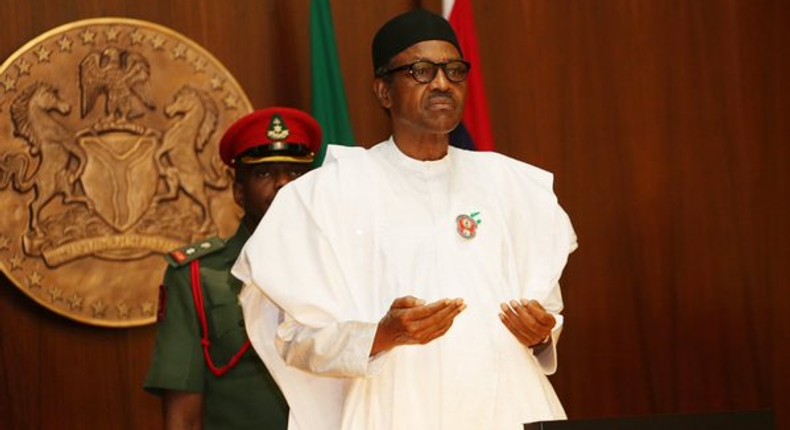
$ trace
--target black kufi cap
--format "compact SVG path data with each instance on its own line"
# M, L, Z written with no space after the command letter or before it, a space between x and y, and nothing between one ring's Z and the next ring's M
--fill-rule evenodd
M449 22L441 16L423 9L416 9L393 18L382 26L374 37L372 45L372 53L374 73L382 66L386 66L393 57L415 44L423 41L434 40L446 41L454 45L462 55L461 49L456 36Z

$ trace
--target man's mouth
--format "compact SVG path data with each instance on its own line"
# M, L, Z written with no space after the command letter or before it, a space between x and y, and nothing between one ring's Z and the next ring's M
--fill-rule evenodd
M428 100L428 107L435 108L454 108L456 104L454 98L447 96L431 96Z

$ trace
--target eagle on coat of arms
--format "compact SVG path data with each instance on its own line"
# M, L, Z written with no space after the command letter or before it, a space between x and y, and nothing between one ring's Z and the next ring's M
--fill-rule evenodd
M81 114L83 118L89 114L94 107L98 98L102 95L106 96L105 109L105 115L116 120L130 120L141 116L144 112L137 111L134 106L134 100L149 110L153 110L155 106L150 93L150 66L142 55L110 46L99 52L93 52L86 56L80 63Z

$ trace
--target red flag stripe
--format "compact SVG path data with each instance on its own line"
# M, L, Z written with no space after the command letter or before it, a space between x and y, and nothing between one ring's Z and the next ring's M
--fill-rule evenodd
M494 150L494 144L487 99L485 91L478 41L471 0L456 0L453 5L449 17L449 21L457 34L465 59L472 64L472 71L469 76L467 86L468 91L465 111L463 117L463 122L472 138L477 150L486 151Z

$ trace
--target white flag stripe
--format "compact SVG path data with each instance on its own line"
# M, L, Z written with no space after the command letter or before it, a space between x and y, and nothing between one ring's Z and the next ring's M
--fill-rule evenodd
M454 5L455 1L456 0L443 0L443 4L442 11L444 17L449 20L450 14Z

